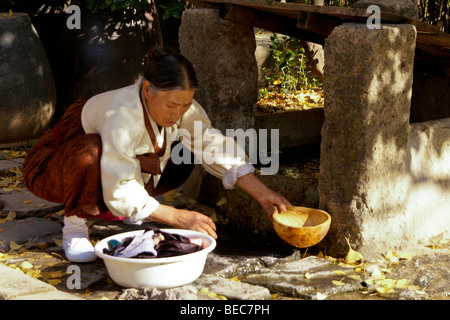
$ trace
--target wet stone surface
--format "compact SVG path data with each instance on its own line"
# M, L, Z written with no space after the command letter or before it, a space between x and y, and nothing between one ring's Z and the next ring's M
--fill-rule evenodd
M255 244L250 241L232 250L233 244L226 239L219 239L217 249L208 255L203 274L194 282L186 286L167 290L133 289L123 288L112 282L101 259L91 263L77 264L81 271L81 279L80 288L70 288L70 266L75 265L66 259L61 246L51 240L46 248L41 249L32 241L24 243L23 249L3 254L10 257L0 262L13 267L21 266L24 261L29 262L33 266L30 270L39 271L38 279L53 284L57 290L73 294L84 299L134 299L199 299L203 300L216 299L248 300L289 299L303 300L316 299L449 299L448 278L450 274L449 254L450 246L446 243L428 247L423 246L415 252L411 252L413 258L393 264L386 259L357 266L347 265L330 258L326 258L310 255L304 250L297 250L268 236L265 247L259 243L259 249L252 250L264 236L258 235L240 234L237 229L234 235L241 240L254 237ZM97 220L91 227L93 238L102 238L108 235L132 230L137 227L118 223L107 223ZM386 280L399 281L407 281L406 285L379 293L376 288L386 289ZM313 255L314 250L309 248Z
M123 288L112 282L101 258L92 263L74 264L66 259L61 244L62 217L59 205L27 198L29 192L25 189L12 192L0 192L0 196L8 195L8 199L16 197L21 200L11 201L9 207L0 214L0 263L15 269L51 285L62 293L89 300L106 299L187 299L280 300L340 299L345 300L385 299L389 300L450 299L450 288L448 281L450 274L450 245L448 239L432 239L429 243L403 250L411 255L407 258L397 260L395 255L389 259L380 252L378 260L352 265L342 263L342 259L324 257L315 247L299 250L285 243L274 234L263 234L241 229L229 223L217 224L219 238L215 250L208 255L203 273L196 281L183 287L166 290ZM111 235L138 229L142 229L146 226L127 225L121 222L109 222L101 220L90 220L89 224L91 240L97 241ZM72 266L78 266L81 276L79 289L72 286ZM21 213L5 222L10 209ZM0 198L0 208L5 209L5 205ZM214 209L210 208L205 211L213 215Z

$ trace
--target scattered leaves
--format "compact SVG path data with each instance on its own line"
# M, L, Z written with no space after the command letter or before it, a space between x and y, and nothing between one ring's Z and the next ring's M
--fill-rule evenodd
M324 103L323 90L319 88L310 88L306 87L303 90L291 93L287 93L269 92L259 99L257 103L257 111L263 113L276 113L288 111L303 110L318 108L322 108ZM273 84L275 86L280 84L279 80L276 80Z
M0 177L0 188L1 186L3 192L10 192L16 190L22 190L23 188L23 181L22 174L21 170L17 167L9 169L10 174L8 176L4 177Z
M219 295L209 290L210 289L206 287L199 290L199 293L208 295L211 298L217 298L221 300L227 300L227 298L225 296Z
M41 273L43 277L50 280L51 279L60 279L66 275L67 274L66 271L62 270L58 270L54 271L50 271L44 272Z
M398 264L400 260L408 260L412 259L412 255L408 253L400 254L400 255L398 254L394 251L389 251L383 254L383 256L388 260L390 265L393 264Z

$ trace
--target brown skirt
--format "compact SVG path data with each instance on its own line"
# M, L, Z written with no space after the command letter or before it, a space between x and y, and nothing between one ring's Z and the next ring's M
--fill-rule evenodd
M101 181L100 159L102 151L102 144L100 136L96 134L86 134L81 123L81 110L88 99L79 99L67 110L59 122L42 136L31 149L26 156L23 168L23 175L26 186L33 194L46 200L64 204L66 216L75 215L86 218L100 218L110 220L119 220L124 218L114 216L109 210L103 200ZM193 165L185 164L175 165L170 159L156 188L147 183L146 188L150 195L156 196L176 188L183 184L192 172Z

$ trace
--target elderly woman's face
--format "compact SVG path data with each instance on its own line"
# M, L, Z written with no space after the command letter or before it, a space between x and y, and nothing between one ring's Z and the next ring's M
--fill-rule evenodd
M149 81L144 81L143 85L144 95L149 113L158 125L164 127L169 127L174 125L190 107L192 103L195 91L196 90L185 90L163 91L158 91L151 87Z

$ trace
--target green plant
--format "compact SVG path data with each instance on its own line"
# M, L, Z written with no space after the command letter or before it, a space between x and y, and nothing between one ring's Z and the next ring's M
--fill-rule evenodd
M280 40L277 34L272 34L270 38L271 43L269 47L274 61L274 68L264 68L263 70L265 74L267 85L284 93L292 92L306 86L316 87L321 85L319 80L309 77L308 62L303 49L298 39L283 36Z
M148 9L149 4L147 0L85 0L87 7L94 13L99 10L110 10L112 11L120 9L126 9L132 7L139 11Z
M163 12L162 19L166 20L170 18L171 17L177 18L181 18L181 13L185 10L186 6L186 1L182 0L160 0L158 3L159 7L163 8Z

